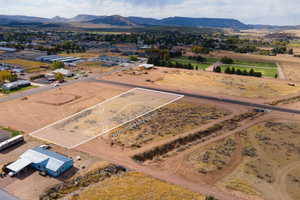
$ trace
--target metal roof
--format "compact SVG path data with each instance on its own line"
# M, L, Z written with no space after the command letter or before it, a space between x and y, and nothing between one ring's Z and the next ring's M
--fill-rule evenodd
M20 172L22 170L26 167L30 165L32 162L32 161L25 159L20 159L7 166L8 169L16 173Z
M45 167L50 170L55 172L67 162L73 160L69 158L62 155L45 149L40 147L36 147L28 150L20 156L20 159L9 165L7 168L17 173L23 169L27 166L33 163L36 164L40 163L45 162L46 166Z
M19 200L19 199L13 196L5 191L1 189L0 190L0 199L3 200Z

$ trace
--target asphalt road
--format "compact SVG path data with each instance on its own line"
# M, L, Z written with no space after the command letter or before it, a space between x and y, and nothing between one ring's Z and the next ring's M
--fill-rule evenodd
M17 92L4 97L1 97L0 99L0 103L1 103L25 97L43 92L48 91L55 88L55 87L52 83L51 85L47 85L36 88L21 92ZM90 81L95 80L96 76L98 78L104 76L109 75L113 73L122 71L134 67L132 66L128 67L123 67L119 69L114 70L109 72L102 73L101 75L92 75L89 77L79 79L75 80L68 81L59 85L61 86L59 87L69 85L80 82L86 81Z
M258 104L245 101L236 100L227 98L219 98L217 97L204 95L196 94L189 93L177 91L172 90L160 89L149 87L132 84L127 83L115 82L116 81L103 80L93 79L92 81L120 86L131 87L136 87L146 89L151 89L163 92L175 93L180 95L184 95L184 96L202 99L214 101L223 102L233 104L250 107L254 108L265 109L269 110L282 112L294 114L300 114L300 110L284 108L280 107L263 104Z
M0 200L17 200L19 199L11 195L5 191L1 189L0 190Z

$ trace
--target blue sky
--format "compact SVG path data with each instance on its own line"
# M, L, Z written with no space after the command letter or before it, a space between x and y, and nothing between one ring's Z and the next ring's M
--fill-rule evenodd
M64 17L72 17L78 14L105 15L110 15L117 14L125 16L138 16L160 18L172 16L201 17L235 18L245 23L254 24L264 24L293 25L300 24L300 11L300 0L0 0L0 14L21 15L27 15L45 17L61 16Z

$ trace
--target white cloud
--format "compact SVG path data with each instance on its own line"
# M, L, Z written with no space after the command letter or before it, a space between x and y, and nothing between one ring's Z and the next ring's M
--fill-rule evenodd
M160 18L172 16L201 17L219 17L234 18L250 24L300 24L298 20L300 16L299 10L300 8L300 0L253 0L249 1L235 0L58 0L0 0L0 13L13 15L17 14L24 15L29 15L45 17L52 17L57 15L65 17L72 17L78 14L107 15L117 14L127 16L139 16Z

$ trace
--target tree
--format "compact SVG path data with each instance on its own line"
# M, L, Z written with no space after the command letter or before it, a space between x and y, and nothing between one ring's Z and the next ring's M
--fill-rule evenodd
M2 84L6 81L12 82L17 80L17 76L16 74L9 71L0 71L0 84Z
M242 71L239 69L237 69L236 72L237 75L242 75Z
M56 81L57 79L60 83L64 82L64 75L60 73L56 73L55 75Z
M219 66L216 67L212 70L217 73L221 73L221 67Z
M232 61L234 60L228 57L223 57L222 59L221 57L221 62L224 64L233 64L234 61Z
M135 61L133 62L140 60L136 57L138 56L131 56L129 57L130 61Z
M214 197L210 196L209 196L208 197L207 196L205 200L219 200Z
M291 55L295 54L294 53L293 49L292 48L288 50L288 54Z
M52 63L51 68L55 70L56 69L64 68L65 66L63 62L56 61Z
M252 76L254 76L255 71L254 70L252 67L250 71L249 70L249 75Z
M227 74L230 74L231 73L231 69L228 67L227 66L224 72Z

